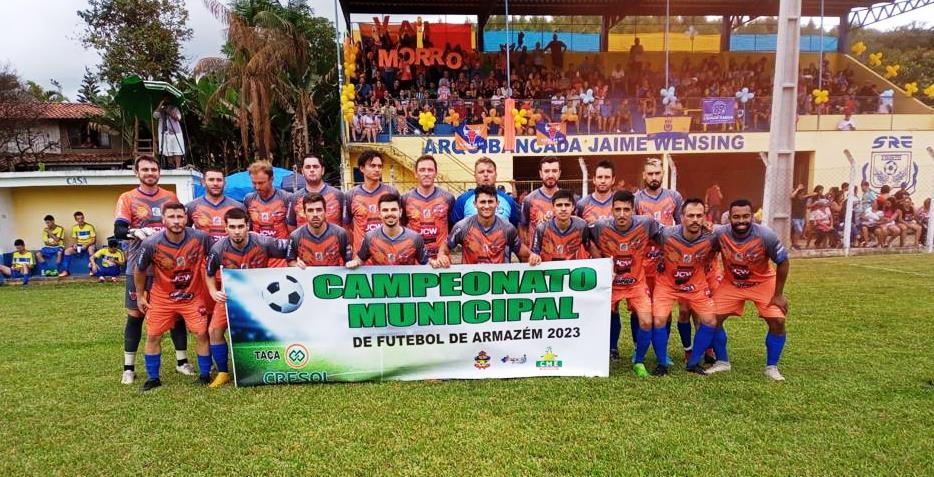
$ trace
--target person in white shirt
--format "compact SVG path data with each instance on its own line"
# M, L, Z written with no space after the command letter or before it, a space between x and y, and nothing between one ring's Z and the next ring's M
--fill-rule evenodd
M856 129L855 121L852 119L852 115L848 112L844 117L838 124L837 129L841 131L855 131Z

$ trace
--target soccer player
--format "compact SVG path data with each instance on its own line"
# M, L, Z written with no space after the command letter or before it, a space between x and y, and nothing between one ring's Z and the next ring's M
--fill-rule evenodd
M645 377L649 375L644 363L645 356L652 341L652 304L643 265L647 250L660 233L662 227L653 218L635 215L634 196L630 191L616 191L612 198L612 219L603 219L592 225L590 231L590 256L609 258L613 260L614 275L612 288L610 350L611 358L619 359L618 344L621 328L619 317L624 299L629 310L638 316L638 324L633 369L636 376ZM662 356L657 349L656 356Z
M291 229L288 224L287 218L291 196L283 190L275 188L273 182L273 166L268 160L258 160L251 164L248 170L255 191L250 193L244 198L244 206L249 214L252 231L272 238L284 240L288 239ZM272 259L269 263L269 267L283 267L287 265L285 259Z
M454 225L448 238L448 250L453 252L459 244L463 249L462 264L473 264L492 263L497 264L510 263L513 253L522 261L527 262L530 253L528 247L522 244L515 227L497 212L499 205L499 195L493 185L479 185L473 192L474 209L477 213L461 220Z
M74 212L74 217L76 224L72 226L70 235L74 243L65 249L62 265L63 270L59 274L60 277L65 277L69 275L70 264L72 255L79 254L86 249L90 256L94 256L97 236L95 226L85 222L85 215L80 211Z
M358 253L364 238L367 233L379 227L381 223L381 214L379 202L383 195L390 193L398 195L398 191L393 187L382 183L382 173L383 161L378 151L372 150L365 150L358 158L358 167L364 178L364 182L351 190L346 196L346 216L344 222L348 226L346 232L350 235L354 253Z
M594 192L580 199L577 204L575 215L582 218L589 224L593 224L600 220L614 218L612 200L614 193L613 187L616 182L614 166L609 160L602 160L597 164L593 178Z
M306 224L293 231L289 240L286 256L290 266L295 266L303 269L309 266L342 266L352 259L352 251L345 230L339 226L331 223L327 220L328 210L328 201L324 196L316 192L311 192L304 194L301 200L304 209L300 214L307 219Z
M404 212L405 223L408 228L420 233L424 241L429 257L433 258L438 257L445 261L449 258L446 252L449 225L448 218L454 202L453 195L435 185L435 179L437 175L437 163L432 155L423 155L416 160L416 174L418 181L418 185L410 191L402 196L402 208Z
M496 215L504 219L514 226L518 226L520 219L520 208L513 198L504 191L496 190L497 171L495 162L487 157L479 157L475 164L475 178L477 187L488 185L493 187L498 196L498 205L495 211ZM455 224L463 219L477 214L475 197L476 188L459 195L450 213L450 223Z
M717 322L703 321L695 336L695 350L704 349L712 342L718 360L706 370L707 374L730 370L731 366L726 352L726 335L722 327L724 321L730 316L742 316L746 300L754 302L760 316L769 325L765 341L767 357L765 375L775 381L785 381L778 369L778 363L786 340L785 317L788 310L788 304L783 292L790 266L788 254L777 235L767 227L754 223L752 203L745 198L731 202L729 209L730 226L718 228L714 233L721 253L726 277L713 295ZM697 367L700 358L699 353L692 353L687 365ZM776 264L774 269L770 263Z
M108 277L115 283L120 272L120 268L125 262L125 257L123 252L119 247L119 242L113 238L109 238L106 247L99 250L92 255L89 260L89 268L91 276L97 276L99 283L104 283Z
M142 240L163 229L163 209L166 204L179 201L175 194L158 186L161 173L158 161L152 156L142 155L135 160L134 169L140 184L137 188L120 195L116 204L114 230L114 238L129 241L125 302L127 317L124 333L125 342L124 361L124 369L121 380L122 384L132 384L135 378L135 358L141 339L144 313L137 306L138 291L133 277L138 260ZM194 370L187 360L187 335L183 321L179 320L171 331L172 340L176 350L177 371L183 375L194 376ZM152 273L149 273L145 285L150 286Z
M308 193L318 193L325 198L327 205L327 222L340 226L344 225L345 211L345 196L342 191L326 183L323 179L325 170L323 161L319 156L309 155L302 160L302 173L306 184L304 189L296 191L293 195L289 210L288 222L291 227L299 227L307 223L307 219L303 214L304 209L302 201Z
M706 275L709 261L716 251L716 241L713 234L705 233L703 227L705 213L703 201L699 199L690 199L683 202L680 213L683 224L664 228L657 238L661 258L654 290L652 291L653 317L652 343L660 364L651 373L658 376L669 374L667 353L668 337L667 324L670 320L671 311L675 302L684 303L697 315L701 322L713 323L715 319L715 309ZM705 374L702 369L697 365L689 366L688 370L700 374ZM702 355L706 350L706 346L700 349L694 348L694 352Z
M585 258L587 254L587 245L589 241L588 225L582 218L573 216L574 206L574 194L567 190L558 190L552 197L554 217L545 222L538 225L533 233L532 244L528 261L529 265L534 266L539 264L543 261L559 261Z
M424 265L430 263L432 267L438 268L439 264L438 260L433 258L429 259L422 236L412 230L405 228L401 225L401 198L396 193L386 193L379 198L378 205L382 222L380 226L368 232L364 237L359 250L354 259L346 263L346 268L353 269L358 267L362 264L390 266L401 265Z
M204 302L205 276L202 268L213 242L209 235L186 226L187 216L184 205L178 202L169 202L162 207L164 228L143 241L140 247L138 261L133 277L138 290L145 290L137 295L139 310L147 314L147 338L145 346L145 364L148 378L141 389L145 392L160 386L161 342L164 333L174 327L179 317L183 318L186 328L195 335L199 375L198 382L205 385L210 383L211 359L207 327L207 309ZM145 292L147 272L151 267L153 271L151 288Z
M636 202L635 206L637 214L652 217L663 226L672 226L681 223L680 213L683 202L682 196L676 191L661 187L663 174L662 161L656 158L649 158L644 162L642 178L644 187L634 194ZM656 278L656 274L661 258L659 249L652 245L648 251L648 256L644 264L649 291L653 291ZM678 328L682 343L686 350L691 347L691 325L688 312L684 309L684 313L679 313ZM636 316L630 316L634 342L637 319ZM670 328L670 319L666 326Z
M12 255L12 266L9 273L12 279L22 279L23 286L28 285L32 271L36 265L36 258L33 252L26 249L24 239L16 239L14 242L14 251Z
M542 186L530 192L522 202L519 227L520 236L526 245L531 245L532 235L538 225L546 222L552 218L554 213L552 199L555 193L559 190L557 184L561 174L559 158L553 156L546 156L541 159L539 172L542 182Z
M205 195L194 199L185 205L188 218L188 222L191 227L211 235L215 242L227 236L224 220L226 212L235 208L246 210L242 203L224 194L226 179L222 169L212 167L204 169L202 183L205 189Z
M43 272L43 276L59 276L58 266L62 261L65 242L64 229L59 225L55 224L55 218L51 215L46 215L43 220L46 225L42 232L43 247L37 255L38 263L43 263L54 258L55 262L54 266L47 266Z
M219 270L223 268L240 269L265 268L269 266L269 260L286 258L286 245L285 241L262 235L250 231L246 212L239 208L231 208L225 213L224 220L227 235L214 243L207 258L205 283L211 298L215 303L208 326L208 333L210 357L216 365L218 373L208 387L218 388L230 381L228 361L228 348L224 334L228 326L228 322L225 303L227 296L222 287ZM200 363L199 355L199 368L205 369ZM206 369L210 370L210 360Z

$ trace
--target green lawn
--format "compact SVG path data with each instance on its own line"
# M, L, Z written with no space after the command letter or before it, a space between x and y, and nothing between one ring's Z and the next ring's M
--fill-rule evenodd
M788 382L775 384L763 377L765 325L749 317L728 322L733 372L705 378L678 371L663 379L636 380L625 364L612 366L610 379L547 378L506 380L313 385L211 390L195 386L173 371L166 352L162 388L148 395L118 383L122 360L122 284L73 284L0 287L0 448L0 475L193 475L197 474L360 475L733 475L934 475L934 255L797 260L787 290L790 301L789 338L781 368Z

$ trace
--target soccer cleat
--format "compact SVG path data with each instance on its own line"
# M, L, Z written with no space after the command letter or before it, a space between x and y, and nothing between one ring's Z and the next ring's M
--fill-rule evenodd
M650 373L654 376L665 376L669 374L669 370L668 366L667 366L660 364L656 366L656 368Z
M774 381L779 382L783 382L786 380L779 371L777 366L766 366L764 373L765 375Z
M121 380L121 384L128 385L133 383L135 379L135 371L131 370L124 370Z
M636 363L633 367L633 371L635 375L640 378L645 378L649 376L649 372L648 371L643 363Z
M704 369L699 366L694 366L692 367L686 367L686 371L689 373L697 374L702 376L706 376L708 374L707 373Z
M144 383L142 387L142 391L145 392L149 391L162 385L161 380L157 378L155 379L149 379Z
M181 374L187 376L195 376L196 372L193 366L189 363L184 363L184 364L176 366L176 371Z
M105 278L103 277L99 277L98 282L99 283L105 283Z
M674 365L674 364L670 356L666 356L666 360L665 365L666 367L670 367Z
M213 381L210 383L209 387L213 389L219 388L225 384L226 384L231 380L230 373L226 372L218 372Z
M704 363L707 364L711 364L716 363L717 359L712 349L713 348L708 348L705 353L704 359Z
M731 366L730 362L717 360L709 367L705 370L705 374L710 375L719 372L727 372L731 370Z
M195 384L206 386L211 384L212 383L211 379L209 375L199 375L198 379L194 381L194 385Z
M611 349L610 352L610 359L614 361L616 361L620 360L620 358L619 351L615 349Z

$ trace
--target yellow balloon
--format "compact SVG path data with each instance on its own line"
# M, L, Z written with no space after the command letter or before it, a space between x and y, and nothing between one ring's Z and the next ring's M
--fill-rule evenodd
M917 82L911 82L905 84L905 89L907 96L911 96L918 91L918 87Z
M896 77L898 74L900 69L900 65L896 64L897 65L886 65L885 68L886 71L884 75L885 78L888 79Z
M934 98L934 83L933 83L927 87L923 90L923 93L929 98Z
M851 46L851 50L856 56L860 56L863 52L865 52L867 48L864 42L860 41L855 43Z
M880 66L882 62L882 56L883 56L882 52L878 52L869 55L869 60L868 62L870 66Z

